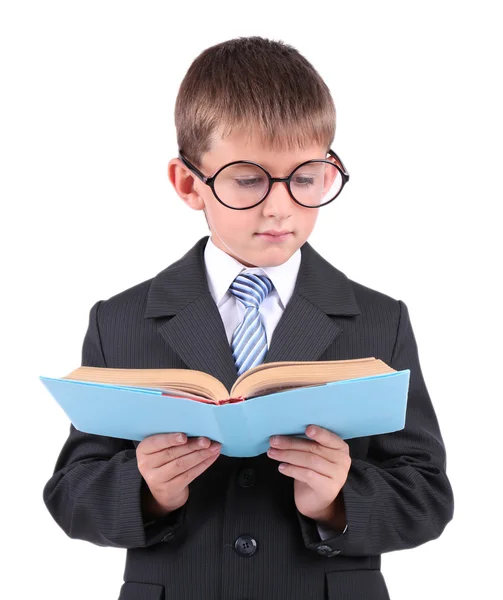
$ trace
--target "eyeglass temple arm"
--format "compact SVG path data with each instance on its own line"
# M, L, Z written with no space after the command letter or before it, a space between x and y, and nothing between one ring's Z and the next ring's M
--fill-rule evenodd
M329 154L334 158L335 158L338 163L342 169L343 172L347 179L349 179L349 174L341 159L339 157L331 148L329 151Z
M185 158L180 149L179 154L179 159L193 172L205 183L207 182L208 178L192 164Z

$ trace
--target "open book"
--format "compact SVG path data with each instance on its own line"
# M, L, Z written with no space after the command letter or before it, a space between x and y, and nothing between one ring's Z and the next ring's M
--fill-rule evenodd
M276 362L258 365L242 374L229 392L219 380L204 372L187 369L124 369L81 366L62 378L39 377L42 382L63 409L76 428L84 432L132 440L141 440L156 433L183 432L190 436L205 436L222 443L222 453L231 456L254 456L267 450L269 436L276 434L304 435L306 426L313 424L330 429L344 439L396 431L404 428L410 370L396 371L381 360L370 357L349 360Z
M65 379L124 385L143 388L161 389L166 395L184 397L203 402L217 404L225 404L295 388L320 385L332 382L388 373L397 372L380 359L368 358L332 361L299 361L263 363L246 371L237 379L229 393L223 383L208 373L186 369L127 369L92 367L82 366L71 372Z

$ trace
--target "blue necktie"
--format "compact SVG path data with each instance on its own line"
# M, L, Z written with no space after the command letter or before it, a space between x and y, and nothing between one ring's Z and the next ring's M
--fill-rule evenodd
M265 329L259 313L259 305L272 290L274 285L266 275L242 274L236 277L229 289L239 301L243 303L245 310L243 320L233 333L231 346L237 369L238 376L244 372L262 362L268 349Z

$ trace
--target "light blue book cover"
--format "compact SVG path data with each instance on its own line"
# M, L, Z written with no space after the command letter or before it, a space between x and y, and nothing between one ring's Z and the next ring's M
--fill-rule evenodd
M139 441L156 433L183 432L190 436L205 436L222 444L221 453L233 457L251 457L267 452L272 434L303 435L307 426L313 424L329 429L344 439L395 432L404 428L409 387L410 369L401 371L282 391L248 399L242 402L220 405L208 404L185 398L175 398L163 394L162 390L97 383L40 376L42 382L78 430L88 433Z

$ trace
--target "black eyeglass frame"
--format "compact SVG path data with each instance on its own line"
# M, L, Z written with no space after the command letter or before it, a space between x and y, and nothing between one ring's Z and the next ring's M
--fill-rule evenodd
M339 163L339 164L326 159L312 159L304 162L299 165L285 178L273 178L266 169L258 163L252 161L244 160L234 161L225 165L220 168L210 177L206 176L185 157L181 149L179 149L179 158L184 164L190 170L204 183L210 187L216 199L225 206L233 210L247 210L255 207L264 202L271 190L274 182L285 182L290 196L294 202L305 208L319 208L327 205L334 201L340 194L345 185L349 180L349 174L341 160L333 150L329 149L327 153ZM254 205L247 207L239 208L228 205L219 198L215 190L214 182L219 173L226 168L230 166L239 163L251 164L259 168L267 175L269 183L267 191L260 201ZM340 189L332 199L325 203L318 206L310 206L300 203L291 192L290 185L291 178L298 169L311 162L326 162L336 167L340 173L342 178L342 184Z

